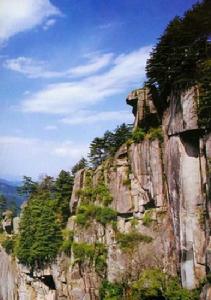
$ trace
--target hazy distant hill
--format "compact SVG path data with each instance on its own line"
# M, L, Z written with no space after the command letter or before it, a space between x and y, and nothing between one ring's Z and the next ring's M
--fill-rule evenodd
M18 206L19 206L23 203L24 199L24 197L17 194L17 188L20 184L20 182L14 182L5 180L0 178L0 194L2 194L6 197L8 201L15 201Z

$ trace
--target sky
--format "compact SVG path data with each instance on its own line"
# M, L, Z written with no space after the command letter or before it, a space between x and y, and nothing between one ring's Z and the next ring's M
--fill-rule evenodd
M141 87L146 79L145 74L145 64L151 50L169 22L175 15L181 15L197 1L190 0L60 0L0 0L0 68L1 74L0 87L1 107L0 130L0 178L11 180L21 179L24 174L36 179L43 175L57 176L61 169L68 170L83 156L88 153L90 143L95 137L100 136L107 130L112 130L122 123L133 123L131 108L126 105L125 99L131 90Z

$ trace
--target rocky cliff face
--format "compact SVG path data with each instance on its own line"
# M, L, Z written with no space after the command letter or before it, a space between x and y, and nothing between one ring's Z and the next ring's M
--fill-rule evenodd
M198 93L197 88L193 88L180 95L171 95L168 107L161 118L157 113L148 89L142 89L132 92L127 99L127 103L132 105L135 118L135 128L142 126L146 127L151 123L162 126L163 137L147 134L138 144L131 141L121 147L112 159L107 160L95 170L81 170L76 175L70 206L71 214L66 229L74 235L73 242L74 246L70 253L60 255L56 262L44 270L31 272L1 250L0 259L0 295L3 300L64 299L80 300L84 299L99 299L99 288L103 279L113 282L129 281L137 278L141 270L150 267L155 267L173 275L180 274L183 286L193 290L206 276L211 270L210 218L211 214L210 201L211 135L198 127L197 108ZM201 295L201 300L211 299L211 285L206 284ZM94 213L86 212L90 204L94 207L103 207L100 217ZM107 207L116 212L115 221L109 219ZM127 238L129 243L124 242Z

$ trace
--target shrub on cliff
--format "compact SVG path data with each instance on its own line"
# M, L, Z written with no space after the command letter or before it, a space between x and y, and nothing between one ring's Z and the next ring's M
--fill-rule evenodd
M74 237L74 232L66 229L64 229L62 233L63 233L63 240L62 244L60 248L60 251L65 253L66 255L70 255Z
M104 244L102 243L96 243L92 244L84 243L76 243L74 242L72 246L75 262L77 262L80 264L86 263L94 267L96 272L101 276L104 277L107 266L106 259L107 261L107 250Z
M90 204L85 204L87 205L82 205L78 207L76 218L76 222L80 225L85 226L89 226L93 219L95 219L95 220L103 225L107 225L106 224L116 220L117 218L117 212L112 209L108 207L96 206L98 205Z
M102 283L99 291L100 295L100 299L103 300L121 300L123 296L124 288L123 290L123 285L120 283L112 283L108 281L104 280Z
M132 250L142 242L147 243L149 243L153 241L152 237L145 235L142 234L134 230L128 233L122 233L118 232L116 238L119 245L121 249L125 251Z
M144 140L146 134L144 130L140 128L136 128L134 132L133 130L132 136L132 140L136 143L138 143Z
M173 277L168 275L164 273L158 269L145 269L140 275L139 280L133 283L132 287L133 295L133 299L140 300L160 299L173 300L199 300L199 294L198 290L190 291L186 289L182 288L177 277Z
M6 236L1 243L2 246L5 250L7 254L12 254L14 252L15 242L15 236L12 237Z

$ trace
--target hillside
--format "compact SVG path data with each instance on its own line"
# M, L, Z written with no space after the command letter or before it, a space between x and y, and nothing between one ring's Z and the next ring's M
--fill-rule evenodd
M17 205L19 207L20 207L24 200L24 197L19 195L17 191L18 186L21 185L17 182L14 182L10 181L0 178L0 194L4 195L6 199L10 202L14 201Z

